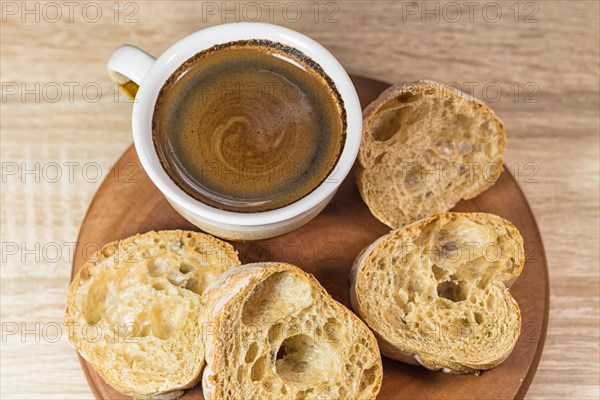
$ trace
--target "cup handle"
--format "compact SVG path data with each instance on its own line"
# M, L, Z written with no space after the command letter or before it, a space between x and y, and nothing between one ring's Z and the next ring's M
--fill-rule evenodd
M142 50L134 46L126 44L121 46L114 51L107 64L108 73L113 81L118 84L119 88L132 99L134 99L139 87L145 76L155 61L155 58Z

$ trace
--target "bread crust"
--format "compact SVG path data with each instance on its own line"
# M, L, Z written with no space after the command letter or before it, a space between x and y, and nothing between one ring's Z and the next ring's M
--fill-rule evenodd
M363 133L356 171L356 181L362 198L377 219L393 229L435 213L449 211L459 200L473 198L494 184L502 172L506 138L504 124L487 105L457 89L427 80L397 84L387 89L363 111ZM419 111L412 108L418 101L402 103L405 96L428 100L433 98L445 103L430 106L444 113L436 119L430 116L434 111L419 116ZM463 132L467 137L453 137L459 129L454 129L466 115L474 122ZM433 146L433 141L437 141L450 155L445 154ZM395 111L397 120L381 128ZM380 130L386 133L383 141L375 137ZM460 167L459 175L455 177L454 167ZM489 156L482 148L491 149ZM459 149L467 149L465 155ZM401 120L400 114L412 110L403 115ZM449 142L448 148L442 146Z
M94 296L90 289L103 272L122 271L120 275L124 280L131 278L126 270L144 262L148 262L148 276L152 277L148 256L157 252L188 262L191 255L199 256L199 261L206 255L207 265L181 265L185 273L196 281L187 280L186 288L164 288L157 286L158 290L168 290L173 292L169 298L163 297L166 301L173 297L181 296L185 302L202 314L203 306L201 302L201 294L194 293L203 285L197 281L211 280L212 274L240 264L236 251L230 244L208 235L196 232L180 230L149 232L106 244L90 257L71 282L66 304L65 323L69 328L69 339L82 357L88 361L107 383L120 392L132 397L142 399L167 400L179 398L185 389L195 386L201 380L201 371L204 364L204 346L199 335L192 340L193 361L168 374L173 376L164 381L137 382L123 377L133 374L125 374L113 365L106 352L95 347L106 341L106 345L117 342L119 346L127 346L127 343L142 343L146 334L120 331L122 325L127 325L127 316L122 320L118 320L107 332L99 325L105 317L101 318L97 323L88 321L86 315L91 311L87 308L88 296ZM135 280L139 278L142 282L149 278L143 275L135 276L133 281L121 283L114 274L102 285L105 287L122 285L125 291L141 284ZM101 336L99 342L90 341L85 332L90 327L99 327ZM179 272L167 277L182 285L186 284ZM156 341L144 342L150 353ZM101 313L102 306L92 305L92 312ZM134 331L140 329L136 320L131 325ZM160 360L154 368L160 369L165 360ZM160 275L163 271L156 271L155 278L162 279ZM202 316L196 315L192 321L197 321ZM184 296L175 293L179 290ZM150 335L159 335L151 331ZM192 245L199 246L193 250ZM151 310L145 310L144 315Z
M257 396L248 386L254 384L247 379L240 381L232 394L224 384L227 377L233 373L232 361L226 358L228 353L226 346L225 338L221 332L228 320L234 315L239 315L239 309L248 298L261 283L280 273L292 274L295 278L308 283L311 291L316 291L321 298L327 299L327 307L331 307L339 318L355 331L360 333L360 337L364 339L371 350L372 365L368 366L373 372L373 382L365 393L361 392L356 398L367 399L374 399L380 388L383 375L382 366L376 339L371 332L356 315L339 303L331 298L325 290L313 276L290 264L272 262L248 264L222 274L209 288L205 293L204 300L208 305L206 319L211 324L210 333L206 335L207 350L206 359L207 364L203 374L202 384L205 397L211 400L230 398L245 398ZM286 394L278 393L271 393L266 397L281 399L290 398L291 393ZM310 384L299 387L310 392ZM347 388L353 387L356 382L347 382ZM292 383L291 387L299 390L297 384ZM275 373L276 379L280 376Z
M396 360L414 365L420 365L431 370L440 370L447 373L474 373L495 367L504 361L510 354L520 333L520 311L518 305L508 290L521 273L524 263L523 241L518 231L510 222L492 214L480 213L465 213L449 212L435 215L413 223L384 235L363 250L355 260L350 274L351 286L350 295L352 306L359 316L373 331L378 341L382 354ZM392 332L395 328L381 318L380 310L374 313L373 304L368 297L374 295L370 282L372 276L367 277L369 271L376 267L371 263L377 255L391 251L390 242L402 241L422 235L426 227L438 222L445 223L458 220L467 220L482 224L487 224L505 230L509 236L515 239L515 263L507 273L497 272L497 278L490 281L490 285L500 284L504 289L500 293L514 319L513 323L508 326L510 330L507 334L512 338L504 349L494 352L495 356L475 362L471 360L461 360L460 354L455 354L452 359L439 354L426 346L415 346L415 343ZM394 274L404 274L402 265L397 265ZM422 337L416 339L426 342L432 338ZM441 324L448 324L450 321L437 321ZM423 269L422 274L427 273ZM381 304L382 310L385 304Z

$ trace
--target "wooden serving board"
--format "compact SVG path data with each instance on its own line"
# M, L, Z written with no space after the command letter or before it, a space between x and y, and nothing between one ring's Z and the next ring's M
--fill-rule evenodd
M493 213L508 219L520 230L525 242L526 262L521 276L512 287L511 292L518 302L522 313L522 332L513 352L503 364L480 375L450 375L400 363L383 357L384 377L379 399L522 399L535 373L541 354L547 329L549 291L547 266L541 237L534 217L525 197L513 177L505 170L495 185L475 199L459 203L454 210L471 212L478 211ZM295 264L312 273L335 299L350 307L348 274L354 259L364 247L390 230L372 216L360 197L351 173L341 186L333 201L312 221L295 231L277 238L252 243L233 243L243 263L258 261L284 261ZM81 228L73 266L73 275L77 273L91 253L105 243L150 230L171 229L196 229L176 213L141 168L135 150L132 146L127 150L100 188L90 206ZM94 395L100 399L124 399L128 398L109 387L86 360L79 359ZM361 77L353 77L363 107L376 98L388 85L381 82ZM183 399L203 399L199 385L184 394Z

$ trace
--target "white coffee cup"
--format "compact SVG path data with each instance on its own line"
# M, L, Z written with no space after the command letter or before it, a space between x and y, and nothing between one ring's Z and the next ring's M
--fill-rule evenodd
M196 32L178 41L156 59L138 48L130 45L123 45L114 52L108 63L108 71L117 84L132 81L139 86L133 108L132 121L134 144L141 163L147 174L173 207L186 219L204 231L226 239L241 240L256 240L278 236L296 229L313 218L327 205L350 170L357 155L361 139L362 112L356 91L345 70L329 51L312 39L295 31L275 25L259 23L234 23L210 27ZM340 156L335 167L326 180L310 193L299 200L281 208L262 212L232 212L212 207L188 195L172 181L160 163L152 138L152 122L155 103L159 92L165 82L178 67L194 55L215 45L250 39L263 39L283 44L299 50L318 64L333 81L344 103L347 126L346 139Z

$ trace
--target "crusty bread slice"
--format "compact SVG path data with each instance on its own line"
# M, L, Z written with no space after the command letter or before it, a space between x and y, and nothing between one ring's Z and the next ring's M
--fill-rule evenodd
M204 296L208 309L205 333L207 351L202 383L204 396L208 399L374 399L380 388L382 379L382 364L375 337L362 321L349 310L334 300L329 295L313 276L292 265L280 263L259 263L245 265L225 273L210 285Z
M522 271L524 260L523 240L517 229L509 222L495 215L480 213L443 213L416 222L381 237L360 254L353 265L351 293L352 304L359 315L376 334L382 353L390 358L436 370L455 373L476 372L494 367L506 359L511 352L519 336L521 320L519 306L507 290Z
M79 352L109 384L119 391L134 398L173 399L182 395L183 389L198 384L205 353L200 324L204 307L201 301L201 295L210 282L223 271L240 264L236 252L231 245L205 234L188 231L171 231L151 232L108 244L99 251L84 265L71 284L67 302L65 321L71 341Z
M356 173L356 179L362 197L375 217L392 228L396 228L438 212L448 211L460 200L474 197L492 185L501 174L506 138L503 124L487 106L457 90L428 80L411 83L395 85L384 92L364 110L363 134Z

